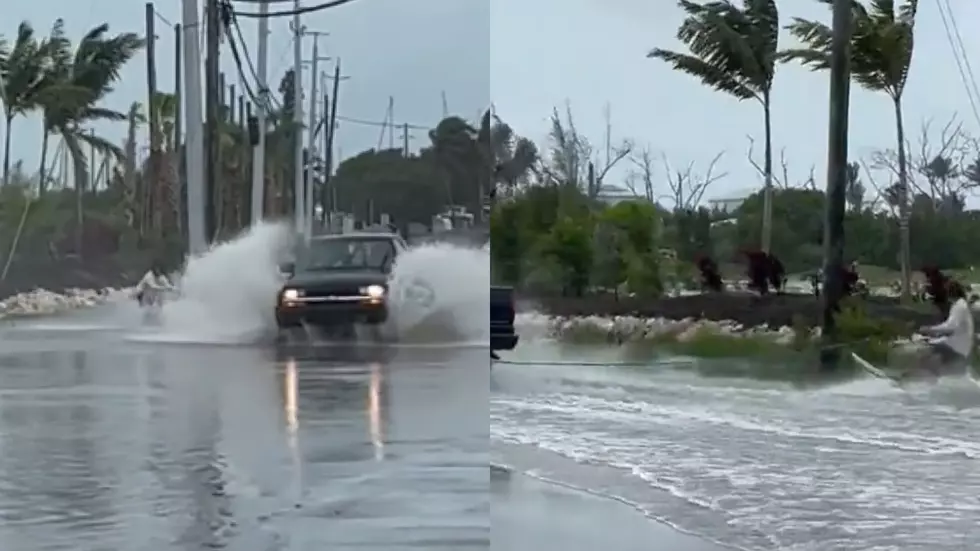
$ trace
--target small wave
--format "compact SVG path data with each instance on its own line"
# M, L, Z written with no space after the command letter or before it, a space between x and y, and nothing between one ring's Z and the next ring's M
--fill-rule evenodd
M528 469L520 470L511 465L491 462L491 469L503 471L510 475L517 474L550 485L619 503L633 509L652 521L666 526L679 533L734 551L750 551L749 548L742 547L729 543L713 539L697 531L684 528L665 517L657 514L641 503L613 493L599 490L582 485L571 483L549 475L535 469Z

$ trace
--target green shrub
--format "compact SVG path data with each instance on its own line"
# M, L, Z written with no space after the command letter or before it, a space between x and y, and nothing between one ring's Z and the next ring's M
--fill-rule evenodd
M838 333L841 343L857 354L871 362L887 362L894 342L911 334L911 328L897 321L884 318L872 318L867 315L860 301L845 301L835 319Z

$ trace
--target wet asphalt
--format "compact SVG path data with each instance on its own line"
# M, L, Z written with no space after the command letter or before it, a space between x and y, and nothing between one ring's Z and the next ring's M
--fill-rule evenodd
M0 549L22 551L196 550L273 551L448 549L459 551L490 548L489 414L488 359L484 349L330 346L296 349L140 344L120 339L119 331L30 329L23 324L0 327Z

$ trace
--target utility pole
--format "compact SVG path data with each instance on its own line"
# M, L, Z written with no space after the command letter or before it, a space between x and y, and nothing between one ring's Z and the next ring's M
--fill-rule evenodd
M269 106L268 66L269 8L269 1L263 1L259 7L260 17L258 27L258 56L257 67L258 87L257 124L257 139L253 149L253 162L251 197L251 223L254 225L260 222L264 215L265 185L265 164L267 121Z
M319 53L319 37L324 36L329 36L329 33L313 31L307 31L306 34L313 36L313 47L311 65L311 85L308 142L307 147L307 158L304 187L304 214L305 218L304 233L307 237L312 236L314 212L314 193L313 162L316 149L316 141L315 130L318 124L317 113L317 105L319 101L318 82L318 64L320 60ZM330 60L326 56L323 60Z
M389 145L389 149L394 149L394 129L395 125L394 122L395 118L394 113L394 97L389 95L388 113L389 117L388 121Z
M410 140L409 132L409 127L408 123L403 123L403 156L407 159L409 156L410 151L409 148L409 138Z
M821 363L824 369L834 369L839 365L841 350L837 345L838 338L835 318L838 312L843 293L844 223L846 206L848 127L850 71L849 63L852 15L852 0L834 0L833 4L831 61L830 68L830 108L828 142L827 190L825 207L824 254L823 278L824 282L822 333L825 343L821 355Z
M174 120L174 126L175 154L172 160L174 173L177 179L178 193L177 201L178 205L176 216L182 239L187 240L187 198L186 175L183 150L183 130L184 126L182 80L182 27L179 23L174 26L175 38L175 53L174 94L176 109Z
M294 0L294 13L292 27L294 35L294 126L294 222L297 233L302 233L305 227L303 218L305 211L304 181L303 128L304 124L302 104L303 98L302 75L302 39L305 29L301 26L299 12L301 8L299 0Z
M200 44L198 36L200 22L197 0L182 0L183 32L184 95L186 103L186 152L188 232L188 250L190 255L199 255L208 251L208 242L205 220L204 143L202 132L203 115L201 101L201 78L200 71L201 63Z
M147 105L149 124L149 136L150 152L147 164L148 172L148 185L143 185L143 194L150 200L151 210L159 209L161 205L157 205L158 200L159 170L158 164L160 148L158 129L159 131L158 111L155 106L157 89L156 60L155 44L156 40L155 27L155 10L152 1L145 4L147 95ZM159 218L155 215L151 219Z
M326 186L329 190L330 194L330 212L338 210L337 189L331 182L334 163L334 148L335 136L337 125L336 121L337 117L337 108L339 97L339 88L341 80L346 80L350 78L349 76L341 76L341 61L338 57L335 67L333 78L333 84L329 116L327 130L328 132L325 161L326 167ZM325 188L322 199L325 212L329 212L326 209L326 199L327 191Z
M218 0L205 0L207 9L206 24L206 37L207 51L205 71L206 144L205 215L206 238L209 244L217 235L217 211L215 201L216 191L221 188L219 180L221 173L220 168L219 134L222 118L221 96L223 95L223 88L220 83L221 79L219 59L221 28Z
M445 91L441 91L442 111L442 115L443 119L447 119L449 115L449 111L447 97Z

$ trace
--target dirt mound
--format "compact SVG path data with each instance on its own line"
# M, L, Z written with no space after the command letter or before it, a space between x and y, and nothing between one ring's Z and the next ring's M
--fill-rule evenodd
M793 294L760 296L749 293L729 292L731 293L704 294L654 299L644 298L618 298L608 294L578 298L538 298L524 302L525 309L532 309L555 316L629 316L672 319L697 318L715 321L732 320L749 327L767 325L771 327L792 326L795 318L799 316L809 326L818 326L822 313L821 300L810 295ZM911 308L900 305L897 300L884 297L869 297L862 302L868 317L885 318L918 326L942 321L941 315L932 308Z

